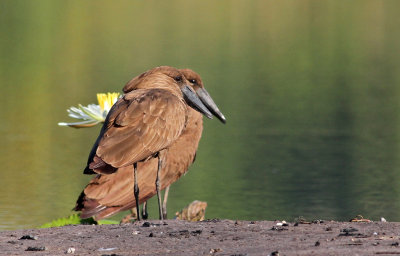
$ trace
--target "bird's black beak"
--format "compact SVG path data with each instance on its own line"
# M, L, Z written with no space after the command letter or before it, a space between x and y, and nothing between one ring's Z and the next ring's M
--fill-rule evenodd
M181 90L183 94L184 98L188 105L195 109L199 112L203 114L207 117L211 119L213 115L212 114L209 110L203 103L202 101L196 93L192 88L186 85L184 85L181 89Z
M205 88L200 88L196 90L196 92L200 99L208 109L208 110L212 112L212 114L218 118L222 123L226 123L226 120L224 116L219 109Z

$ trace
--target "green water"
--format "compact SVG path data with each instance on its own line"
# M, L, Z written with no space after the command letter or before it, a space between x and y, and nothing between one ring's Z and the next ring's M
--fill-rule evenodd
M96 92L119 91L129 79L152 67L164 65L193 69L202 75L206 87L227 118L227 124L223 125L217 120L205 120L205 126L196 161L188 173L172 186L168 208L170 215L195 199L208 202L206 218L292 220L300 215L306 218L347 220L359 214L375 220L382 216L391 221L400 221L400 22L398 1L185 1L35 1L1 0L0 5L0 116L1 120L0 175L0 229L13 229L35 227L53 219L69 215L78 195L90 178L82 174L88 153L101 127L79 130L56 126L59 121L73 121L67 117L66 109L72 105L96 103ZM153 199L150 215L157 217L156 205Z

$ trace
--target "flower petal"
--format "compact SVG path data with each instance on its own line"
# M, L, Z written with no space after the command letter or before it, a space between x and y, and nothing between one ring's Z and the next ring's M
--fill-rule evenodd
M101 122L97 121L89 120L90 121L77 122L71 123L59 122L58 125L61 126L67 126L77 128L82 128L91 127L96 125Z
M93 119L102 122L104 121L104 118L103 118L101 113L96 113L96 112L91 110L90 108L82 106L83 105L79 104L79 107L82 111Z

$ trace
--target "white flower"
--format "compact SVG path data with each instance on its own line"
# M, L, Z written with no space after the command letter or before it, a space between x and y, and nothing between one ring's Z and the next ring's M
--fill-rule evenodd
M76 128L92 127L99 123L104 122L107 115L113 105L119 98L119 93L98 93L97 97L99 105L94 104L90 104L86 107L79 104L78 107L70 107L67 111L70 117L83 120L84 121L69 123L61 122L57 125L64 126L68 126Z

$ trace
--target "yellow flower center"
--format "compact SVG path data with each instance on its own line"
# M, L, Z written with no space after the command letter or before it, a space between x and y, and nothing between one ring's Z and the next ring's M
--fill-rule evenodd
M113 93L108 92L107 94L105 93L98 93L97 96L98 102L102 111L106 111L108 112L116 101L117 101L120 94L120 93L115 92Z

